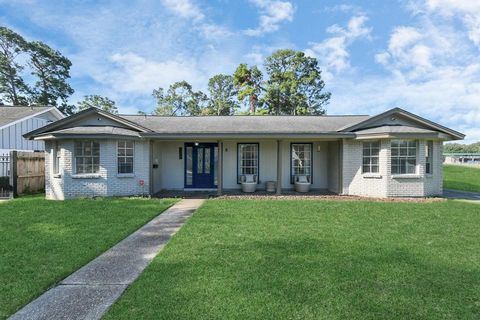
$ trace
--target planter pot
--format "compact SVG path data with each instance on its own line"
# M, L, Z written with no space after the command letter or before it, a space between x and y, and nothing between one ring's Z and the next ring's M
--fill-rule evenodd
M267 181L266 184L266 190L267 192L271 192L271 193L275 192L276 188L276 182L274 181Z
M250 183L243 182L242 184L241 182L241 187L242 191L248 193L252 193L256 191L257 184L256 182Z
M296 182L295 185L295 191L303 193L305 193L310 191L311 184L310 183Z

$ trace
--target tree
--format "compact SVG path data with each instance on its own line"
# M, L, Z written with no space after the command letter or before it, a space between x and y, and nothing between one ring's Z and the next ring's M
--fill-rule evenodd
M449 143L444 145L444 150L442 150L446 153L480 153L480 142L476 142L476 143L469 144Z
M229 75L222 74L218 74L210 78L208 83L209 99L208 106L204 114L213 115L233 115L239 106L235 98L237 94L233 81L233 77Z
M185 115L189 116L196 115L200 115L205 107L208 100L206 95L202 91L195 92L192 90L192 86L186 81L180 81L172 84L166 92L162 87L153 91L153 95L157 101L157 108L152 112L157 115L162 115L181 116Z
M243 101L248 98L249 104L249 110L251 114L256 113L257 106L259 101L259 97L262 90L262 86L263 76L261 71L255 65L250 68L245 64L240 64L234 73L233 78L233 82L238 90L238 100Z
M320 115L325 113L324 107L329 101L331 94L323 91L325 84L321 77L321 71L315 58L305 56L303 52L287 49L283 49L275 52L265 60L265 68L269 78L266 82L265 94L263 99L268 109L268 114L273 114L302 115L307 114Z
M70 72L71 62L59 52L51 48L42 42L35 41L28 44L28 50L30 54L30 65L32 69L32 74L38 78L33 89L33 98L35 103L44 105L55 106L66 114L72 114L74 111L74 106L67 104L67 99L74 91L70 86L67 81L70 77Z
M17 62L17 59L20 54L25 52L27 45L27 43L22 36L7 28L0 26L0 94L3 95L5 100L15 105L27 104L27 99L24 95L29 93L29 88L20 75L20 74L24 67Z
M83 101L80 101L77 105L79 111L87 109L93 107L109 112L114 114L118 114L118 110L116 106L114 101L109 99L108 97L104 97L99 95L89 95L85 96Z

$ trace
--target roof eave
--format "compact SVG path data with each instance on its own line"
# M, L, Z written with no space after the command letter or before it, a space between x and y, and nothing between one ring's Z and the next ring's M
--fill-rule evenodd
M94 134L79 134L57 133L47 133L45 134L38 135L33 138L33 140L54 140L77 139L119 139L117 138L126 139L134 139L139 140L144 139L138 135L138 136L118 134L105 133L105 134L100 133Z
M63 125L65 125L87 116L95 113L125 125L131 128L133 128L141 132L154 132L149 129L131 121L96 108L90 108L67 117L37 129L29 132L22 136L26 139L31 140L40 134L47 133Z
M259 132L225 133L227 132L219 133L210 133L193 132L189 133L141 133L140 136L147 138L156 138L160 139L165 138L169 139L200 138L219 138L217 139L226 138L262 138L277 139L300 138L333 138L337 139L346 138L350 138L356 136L352 133L340 133L336 132L318 133L275 133Z
M369 118L356 124L343 127L338 130L341 132L350 132L359 128L380 118L387 116L391 114L398 113L402 114L402 115L431 127L448 134L455 138L451 140L464 140L465 135L459 132L419 116L397 107L386 111L375 116Z
M425 133L410 133L407 132L403 133L377 133L355 134L355 140L383 139L420 139L418 138L427 139L432 139L445 141L456 140L461 140L451 135L447 135L443 133L439 132Z

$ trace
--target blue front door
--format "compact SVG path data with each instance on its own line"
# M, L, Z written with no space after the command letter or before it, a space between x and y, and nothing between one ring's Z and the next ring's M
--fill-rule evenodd
M217 188L216 173L216 166L218 155L218 147L216 143L185 143L185 188Z

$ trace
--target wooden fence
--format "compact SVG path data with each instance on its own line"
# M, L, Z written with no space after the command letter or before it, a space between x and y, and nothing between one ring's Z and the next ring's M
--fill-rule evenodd
M11 177L10 179L12 187L14 191L14 196L30 193L44 191L45 187L45 156L44 152L29 152L11 151Z

